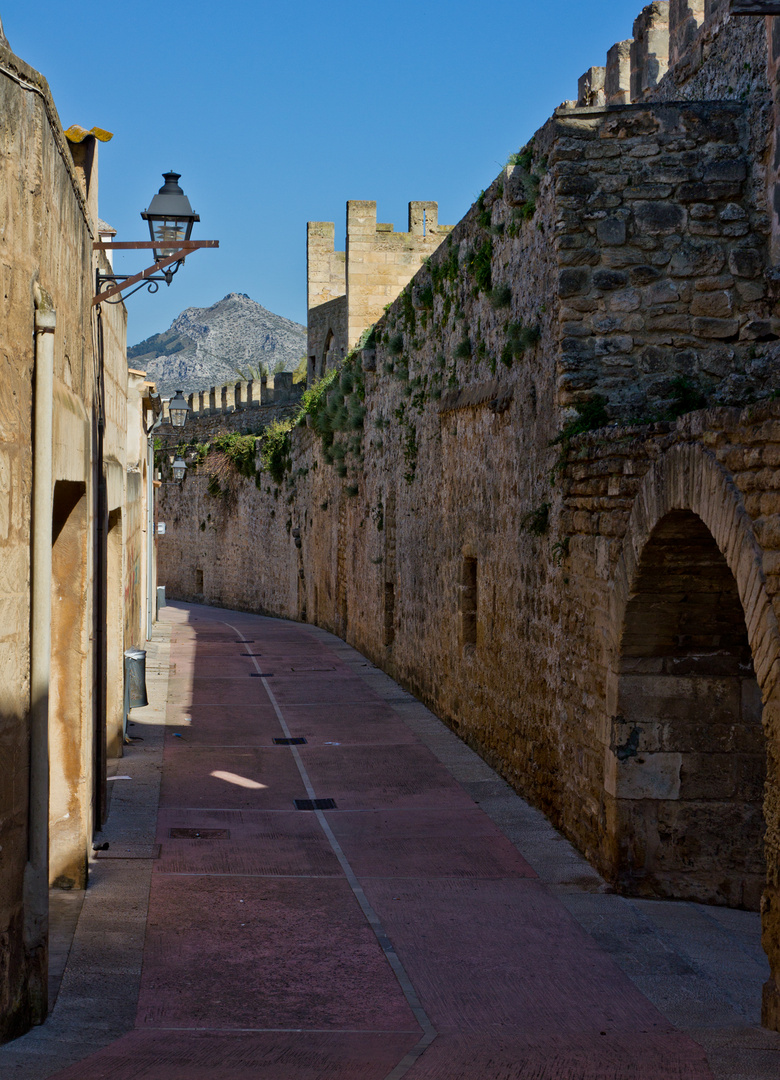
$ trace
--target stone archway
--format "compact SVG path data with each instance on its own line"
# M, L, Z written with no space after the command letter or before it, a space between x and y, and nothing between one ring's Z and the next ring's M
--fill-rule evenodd
M328 329L322 354L320 376L325 375L329 370L335 366L337 358L336 349L336 340L332 329Z
M697 443L673 446L648 470L634 502L613 583L605 749L605 831L603 857L615 881L625 891L757 908L763 883L763 938L774 976L764 989L764 1024L777 1029L780 959L778 814L779 766L774 725L780 661L780 632L766 587L761 550L738 491L718 462ZM761 840L765 824L766 872L762 883Z
M617 708L611 719L606 788L613 797L618 882L622 890L634 894L689 899L758 911L765 881L763 799L766 770L766 746L761 724L762 704L735 579L703 520L689 510L673 510L660 520L642 551L626 609L617 673Z

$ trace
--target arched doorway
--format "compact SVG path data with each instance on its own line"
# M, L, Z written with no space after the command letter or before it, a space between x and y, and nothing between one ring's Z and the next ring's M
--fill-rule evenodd
M766 746L761 721L762 707L738 585L709 529L694 511L675 508L664 515L652 530L640 554L626 604L616 676L616 694L607 759L606 791L613 797L616 880L621 890L635 894L682 898L758 911L765 882L763 797L766 774Z

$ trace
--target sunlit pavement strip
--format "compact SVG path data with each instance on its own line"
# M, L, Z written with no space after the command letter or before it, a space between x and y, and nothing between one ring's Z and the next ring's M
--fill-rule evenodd
M778 1075L780 1039L759 1030L752 1012L763 974L749 916L690 905L627 901L605 894L601 880L554 831L426 709L344 643L317 628L209 608L177 605L166 610L172 637L163 770L156 835L160 858L132 863L136 885L152 876L142 976L137 932L115 985L90 969L95 1020L69 1006L70 962L53 1017L42 1029L0 1051L0 1075L68 1080L245 1080L402 1080L499 1080L764 1078ZM96 922L91 885L75 937L93 935L96 959L107 960L99 941L124 928L114 908ZM295 799L333 799L333 810L295 810ZM72 1026L67 1046L57 1049L46 1031L65 1032L64 1016ZM732 969L703 955L709 951L738 954ZM104 998L112 993L120 1019L111 1022ZM149 844L156 837L136 827L134 842ZM119 770L134 775L132 753ZM306 739L302 744L276 745L274 739Z

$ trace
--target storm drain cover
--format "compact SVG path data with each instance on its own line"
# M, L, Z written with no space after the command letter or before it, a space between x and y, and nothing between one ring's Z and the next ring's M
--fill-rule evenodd
M272 677L274 673L250 673L250 677Z
M240 654L241 657L258 657L258 658L263 654L244 653Z
M306 744L307 740L302 737L293 737L289 738L274 738L273 741L275 745L299 745Z
M177 839L200 839L205 840L230 839L230 831L226 829L210 829L206 828L202 829L190 828L171 828L169 832L169 837Z
M336 808L336 802L331 798L325 798L323 799L295 799L295 805L298 810L328 810Z

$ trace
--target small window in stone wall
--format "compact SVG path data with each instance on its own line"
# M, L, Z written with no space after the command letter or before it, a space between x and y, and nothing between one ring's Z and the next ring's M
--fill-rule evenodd
M478 579L478 566L477 559L473 557L464 557L462 565L460 587L460 643L463 648L473 648L477 642Z
M195 571L195 592L199 594L203 593L204 589L204 583L203 570L198 567Z

